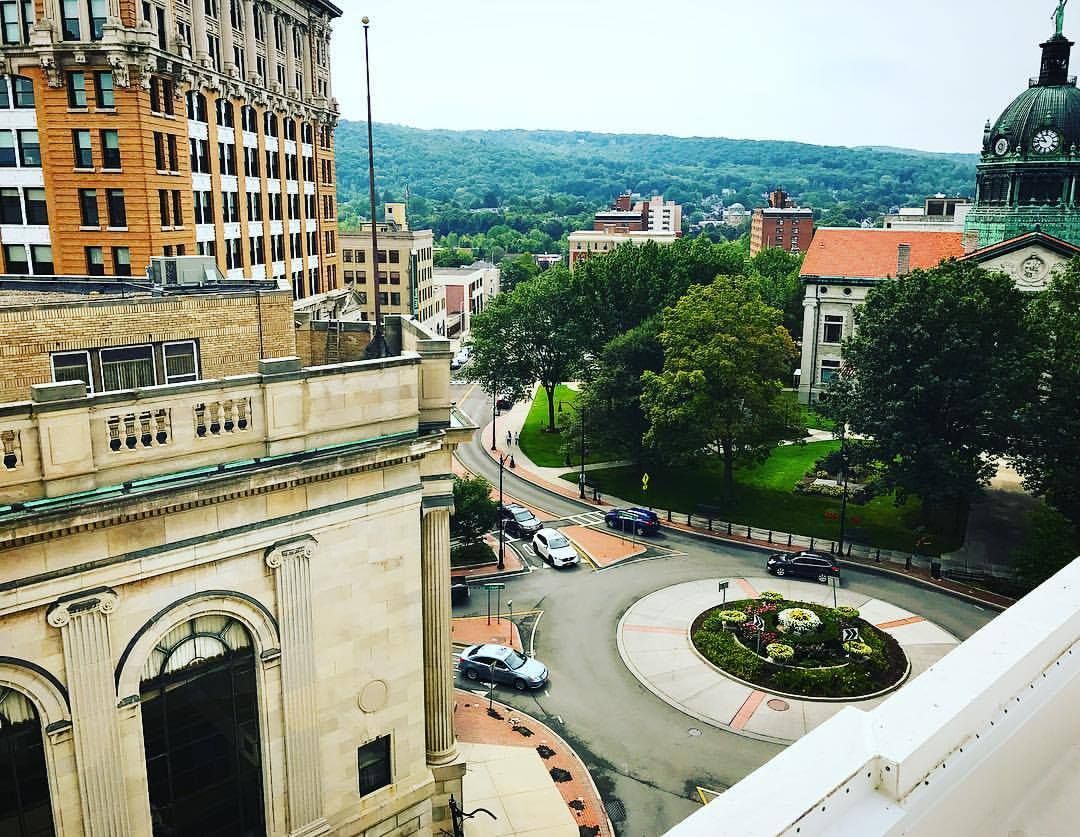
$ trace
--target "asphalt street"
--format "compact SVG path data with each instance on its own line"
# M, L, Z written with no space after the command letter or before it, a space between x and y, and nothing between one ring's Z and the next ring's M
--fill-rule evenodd
M659 836L701 805L697 787L722 791L775 755L781 747L708 726L672 708L644 688L625 667L616 648L615 627L631 603L658 589L689 580L763 573L765 556L761 551L666 530L655 542L675 553L595 571L587 564L563 569L551 569L527 548L521 550L533 572L506 579L502 599L513 599L513 611L543 610L533 637L535 655L550 668L550 685L527 695L502 686L496 690L498 699L533 714L559 732L577 751L592 772L616 830L622 835ZM843 586L888 601L926 617L962 639L992 619L995 612L886 576L845 567ZM564 518L580 514L590 507L537 487L506 470L503 489L520 500ZM491 421L491 402L479 388L454 385L458 406L481 427ZM459 449L457 458L470 470L498 483L498 465L474 442ZM485 614L486 600L482 589L475 589L469 605L454 607L454 616ZM462 678L459 686L476 687Z

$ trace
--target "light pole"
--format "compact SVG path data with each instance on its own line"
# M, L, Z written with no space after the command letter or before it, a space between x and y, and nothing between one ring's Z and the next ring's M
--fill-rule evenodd
M365 15L361 20L364 32L364 50L367 97L367 119L369 174L369 194L371 218L374 306L374 335L365 350L365 355L369 358L382 358L390 355L385 338L379 291L379 271L374 160L370 74L368 40L369 18Z
M497 450L496 431L496 423L498 398L497 391L497 381L493 379L492 384L492 437L491 448L492 452Z
M579 499L586 499L585 482L585 408L567 402L559 401L559 412L564 404L572 410L573 410L579 421L580 452L579 471Z
M839 540L839 555L843 558L846 529L846 516L848 496L848 467L846 445L846 425L841 422L840 439L841 445L840 449L841 457L841 466L843 474L843 478L842 499L840 517Z
M497 569L501 571L505 569L505 521L501 513L503 505L503 482L504 464L510 455L508 454L500 454L499 459L499 513L498 517L499 533L499 548Z

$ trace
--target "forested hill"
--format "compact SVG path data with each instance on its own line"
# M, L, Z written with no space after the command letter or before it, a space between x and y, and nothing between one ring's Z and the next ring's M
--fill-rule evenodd
M518 130L486 131L427 130L375 123L377 186L381 197L401 199L406 182L413 196L412 213L431 224L446 210L453 214L498 206L508 211L515 207L564 216L589 212L626 188L642 194L662 194L685 205L688 215L709 205L709 196L722 196L725 203L740 202L749 207L762 205L762 193L780 184L803 205L821 209L824 223L872 217L898 205L917 203L933 192L972 194L977 155L940 154L894 149L828 147L790 142ZM346 222L367 215L366 123L343 121L337 133L338 190L341 215Z

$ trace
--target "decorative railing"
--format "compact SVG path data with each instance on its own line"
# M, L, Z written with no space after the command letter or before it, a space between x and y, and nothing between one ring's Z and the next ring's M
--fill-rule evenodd
M167 408L155 408L138 412L111 415L106 418L106 427L109 449L115 453L168 445L172 438L171 421L171 411Z

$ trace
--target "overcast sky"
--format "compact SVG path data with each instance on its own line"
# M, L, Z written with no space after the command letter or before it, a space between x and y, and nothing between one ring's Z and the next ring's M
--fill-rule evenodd
M365 119L362 15L370 16L374 120L427 128L478 129L518 128L780 139L839 145L891 145L939 151L979 151L985 119L995 118L1039 69L1038 43L1053 33L1054 0L621 0L337 0L346 13L337 21L333 42L333 86L345 119ZM1067 13L1065 34L1080 34L1080 1Z

